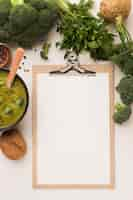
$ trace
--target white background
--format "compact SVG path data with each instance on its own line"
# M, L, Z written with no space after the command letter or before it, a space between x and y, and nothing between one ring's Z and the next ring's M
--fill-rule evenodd
M132 200L133 196L133 114L129 122L122 126L116 126L116 190L33 190L32 187L32 141L31 118L31 108L29 108L29 111L23 122L20 125L24 135L28 144L28 152L25 159L16 162L7 160L1 153L0 158L0 199L5 200L25 200L29 199L34 200L70 200L123 200ZM26 66L30 67L32 63L35 64L44 64L44 61L39 58L39 52L26 51L28 59ZM63 57L63 53L56 50L53 44L50 54L49 63L64 63ZM127 24L129 31L133 34L133 9L131 15L128 19ZM31 77L30 73L25 73L20 73L26 78L31 92ZM93 61L89 59L88 54L85 56L81 56L81 63L92 63ZM115 84L117 84L121 76L120 71L116 67L115 76ZM54 40L58 40L58 36L53 29L53 32L51 33L51 37ZM95 7L97 9L99 4L99 0L97 0ZM118 100L118 95L116 95L116 100Z

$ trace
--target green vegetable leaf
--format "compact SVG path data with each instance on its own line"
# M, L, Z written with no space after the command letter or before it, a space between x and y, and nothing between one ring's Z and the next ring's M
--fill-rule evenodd
M105 53L108 49L108 53L106 53L106 59L108 59L112 52L111 50L113 46L114 36L111 32L108 31L108 28L106 24L103 19L99 17L95 17L91 14L91 10L93 3L92 1L88 0L89 1L82 0L77 4L73 4L69 3L69 7L71 14L69 13L62 13L60 17L61 17L60 21L57 28L57 32L59 32L63 37L62 41L60 43L60 48L63 49L70 50L70 49L74 51L78 54L82 52L82 51L86 51L91 52L91 55L95 58L104 58Z

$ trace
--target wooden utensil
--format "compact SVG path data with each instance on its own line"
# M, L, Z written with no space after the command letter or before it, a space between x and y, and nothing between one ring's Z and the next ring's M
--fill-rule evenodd
M10 71L7 77L6 86L9 88L11 88L13 81L16 75L16 73L19 67L20 63L23 58L24 54L24 49L22 48L18 48L16 51L16 52L11 65Z

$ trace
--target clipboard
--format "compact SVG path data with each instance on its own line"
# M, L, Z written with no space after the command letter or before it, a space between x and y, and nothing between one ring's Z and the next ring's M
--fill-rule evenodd
M56 65L34 66L32 73L32 89L33 87L32 96L32 123L33 141L32 148L33 152L32 165L32 182L33 188L37 189L113 189L115 186L115 150L114 123L112 117L114 110L114 87L113 66L110 64L100 64L86 65L80 66L78 60L72 55L72 61L74 58L74 62L69 60L67 66L61 65ZM98 145L101 149L101 144L108 143L107 151L103 147L104 156L97 156L97 161L93 163L99 163L99 167L91 165L90 172L88 172L91 164L89 162L84 165L84 162L79 168L80 160L76 159L73 156L70 161L77 160L72 163L71 164L73 171L72 171L69 163L63 165L62 161L59 165L57 162L64 158L66 154L67 155L77 155L80 144L78 142L76 147L73 146L76 145L75 139L70 145L68 140L62 136L63 131L54 141L55 135L55 126L53 129L53 131L48 133L46 128L41 125L40 132L37 130L40 126L38 120L39 115L37 105L40 103L38 98L38 90L39 86L38 77L40 76L48 77L45 79L54 80L56 76L56 81L61 77L65 77L65 81L69 76L68 81L72 81L74 76L76 80L82 77L86 80L91 78L92 80L97 74L100 78L104 74L108 76L108 85L107 85L109 93L109 100L108 104L109 108L109 120L108 124L109 128L108 135L108 139L105 132L106 141ZM79 154L86 155L86 159L82 159L83 156L79 157L83 162L93 155L93 152L87 154L84 149L88 147L85 139L84 141L86 144L82 144L83 148ZM96 174L100 174L100 170L107 173L103 174L97 176L102 177L97 179ZM47 92L45 87L47 84L47 80L43 87L43 93ZM100 167L100 162L101 164L103 160L107 167ZM45 122L45 115L43 119L40 120L44 121L44 126L47 124L47 118ZM94 181L93 176L91 171L94 166L95 171L94 172ZM50 145L50 139L55 142L55 148L53 142ZM99 131L96 137L100 137L101 132ZM92 131L90 139L94 140ZM73 147L78 150L77 152L73 151ZM92 146L90 151L95 151ZM60 131L57 128L57 135ZM69 131L71 132L71 136L72 138L73 131ZM54 86L56 82L51 82ZM96 113L99 115L99 121L100 119L100 113ZM86 165L88 166L88 170L84 166ZM64 150L60 152L61 147ZM59 143L60 138L63 140ZM84 178L82 180L82 172ZM39 113L42 109L44 108L40 108ZM59 149L57 145L59 144L60 147ZM105 156L108 152L108 157ZM58 156L63 155L62 158ZM85 168L87 173L85 175ZM81 82L81 79L77 81ZM108 160L107 164L105 160ZM65 165L66 167L67 170L65 170ZM51 151L53 153L48 153ZM66 156L66 161L68 158ZM64 169L64 175L63 172L63 168ZM93 182L89 181L89 177L91 181ZM48 117L51 119L51 116ZM91 142L88 144L91 145ZM64 78L60 80L64 80ZM43 118L43 114L41 117ZM97 146L93 145L97 148ZM48 163L50 163L48 167ZM57 172L57 174L53 174ZM71 172L71 176L69 173ZM43 107L47 106L48 104ZM52 134L54 135L47 135ZM80 120L81 123L81 117Z

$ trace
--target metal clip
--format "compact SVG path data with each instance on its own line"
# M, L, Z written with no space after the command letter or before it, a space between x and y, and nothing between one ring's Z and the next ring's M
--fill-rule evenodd
M66 66L57 71L54 71L50 73L53 74L63 74L67 73L71 71L73 71L77 72L81 74L86 74L93 75L97 73L95 72L84 69L80 67L80 63L78 57L78 55L74 52L71 50L69 50L67 56L67 61Z

